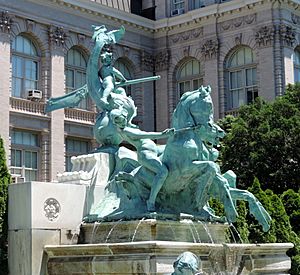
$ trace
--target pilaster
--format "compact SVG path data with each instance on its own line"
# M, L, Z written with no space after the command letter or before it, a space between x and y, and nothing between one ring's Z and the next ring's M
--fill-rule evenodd
M168 122L169 113L168 102L168 73L169 59L170 55L168 49L158 52L155 56L155 70L156 74L161 76L161 79L155 82L155 99L156 117L155 115L156 123L156 130L161 131L169 127Z
M281 72L278 70L281 70L280 42L278 36L276 26L275 27L273 24L260 26L257 30L255 34L255 39L256 45L258 49L257 64L257 78L259 89L259 96L261 96L267 100L274 100L276 93L280 93L282 84L281 85L282 79ZM270 68L274 68L273 70ZM268 81L264 80L268 79Z
M154 105L153 92L154 88L153 88L155 84L151 81L149 82L141 83L139 89L140 87L139 96L136 92L136 97L137 101L143 103L139 105L142 107L140 111L138 109L138 113L142 118L142 126L143 130L149 130L147 131L153 130L154 126ZM141 76L146 77L153 76L154 68L154 56L149 52L143 51L141 55L140 66L141 70L140 71ZM139 108L138 104L135 105Z
M283 47L282 52L283 56L284 82L284 86L285 86L290 83L294 83L294 72L293 57L294 49L296 42L296 33L295 29L288 25L282 24L281 23L280 30L280 34L282 42Z
M0 12L0 62L1 66L0 81L0 96L1 108L0 131L0 135L4 142L4 146L6 153L7 161L9 158L9 118L10 102L9 104L10 96L10 87L11 73L10 58L11 54L10 39L10 34L12 22L11 16L6 12Z
M65 66L64 59L66 52L64 47L65 43L66 35L62 28L58 27L53 27L51 26L49 30L49 39L51 47L51 97L58 97L64 95L65 91ZM50 180L55 180L57 173L62 173L65 169L65 161L64 154L65 150L64 141L64 110L57 110L51 113L50 140Z
M205 60L204 64L205 68L204 70L205 74L204 79L204 85L210 85L212 89L211 97L214 104L214 117L216 120L219 119L220 115L219 106L219 95L218 72L218 61L219 43L217 39L216 38L214 39L210 39L204 42L204 43L201 49L202 55L204 60Z
M50 175L49 176L50 158L50 134L48 130L44 130L46 131L42 131L41 136L41 162L40 175L41 181L49 181Z

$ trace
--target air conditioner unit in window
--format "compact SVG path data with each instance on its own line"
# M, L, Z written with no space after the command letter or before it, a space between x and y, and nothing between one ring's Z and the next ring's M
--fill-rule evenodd
M182 8L180 9L176 9L172 10L172 16L181 15L179 14L184 14L184 9Z
M25 181L25 177L23 177L20 175L12 174L12 183L24 183Z
M38 90L29 90L28 92L27 99L35 101L41 100L42 98L42 91Z

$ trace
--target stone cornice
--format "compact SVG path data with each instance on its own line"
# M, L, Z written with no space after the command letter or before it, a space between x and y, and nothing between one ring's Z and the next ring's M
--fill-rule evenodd
M119 25L130 26L138 30L149 33L154 33L154 21L143 17L110 7L101 4L93 1L81 0L29 0L29 1L45 5L52 6L59 6L71 9L75 11L79 11L88 16L100 16L105 19L113 21L118 23Z
M165 36L169 32L178 33L179 30L185 31L206 22L210 20L215 20L231 14L235 14L237 12L250 11L252 10L255 14L255 8L267 4L278 2L280 0L234 0L201 8L201 12L199 12L200 9L193 10L181 15L154 21L120 10L109 7L93 1L83 0L28 0L28 1L54 7L60 6L71 10L69 12L80 12L84 15L88 16L101 17L109 21L114 22L118 25L123 25L128 27L132 27L130 31L142 32L146 35L151 35L154 33L155 37ZM300 4L300 0L283 0L283 2L294 8L298 7Z

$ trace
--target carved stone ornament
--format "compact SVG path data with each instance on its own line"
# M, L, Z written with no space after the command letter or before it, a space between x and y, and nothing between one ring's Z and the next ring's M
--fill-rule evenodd
M183 48L183 55L186 57L190 56L190 54L191 46L189 45L184 47Z
M236 35L234 39L235 40L235 44L237 45L241 45L242 43L242 33L240 33Z
M26 27L28 31L33 32L34 28L35 28L36 24L33 20L27 19L26 22Z
M6 33L10 33L11 29L11 26L13 22L11 17L8 13L7 11L4 11L0 13L0 29L1 31Z
M60 211L60 207L61 209L59 202L54 198L48 198L44 203L44 209L45 215L48 219L50 221L54 221L58 218Z
M156 71L160 71L166 69L168 67L169 59L169 54L167 50L166 49L160 52L155 55L155 69Z
M295 28L294 30L291 26L285 25L281 25L280 28L280 35L283 42L285 46L294 47L294 45L296 41L296 35Z
M294 24L299 25L300 23L300 16L297 15L292 13L291 15L291 19Z
M252 14L246 16L240 17L222 22L219 26L219 31L224 31L233 30L241 27L247 25L249 25L255 22L256 20L256 14Z
M63 46L65 43L67 37L66 33L62 27L57 27L51 26L49 30L49 38L51 43L55 46Z
M181 42L183 42L195 39L199 37L199 36L203 34L203 28L198 28L193 30L192 30L177 34L170 37L172 43L175 44Z
M79 44L84 45L85 43L86 36L83 34L77 34L77 36Z
M151 54L144 51L143 50L141 57L141 65L143 68L144 69L148 71L152 71L153 70L154 62L154 58L152 54L151 56Z
M210 39L212 40L207 40L203 45L202 44L201 51L205 59L211 59L217 57L218 50L219 46L218 40L216 39L214 40Z
M124 46L122 47L123 55L124 56L128 57L130 52L130 48L126 46Z
M264 26L260 28L259 29L256 33L255 36L256 43L257 43L259 47L264 47L271 46L274 39L274 30L273 26Z

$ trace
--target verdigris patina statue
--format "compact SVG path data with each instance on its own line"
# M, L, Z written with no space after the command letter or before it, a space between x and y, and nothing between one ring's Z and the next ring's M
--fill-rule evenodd
M107 32L105 26L94 27L94 35L95 45L89 60L87 68L87 85L76 91L63 97L49 100L46 111L50 111L60 108L76 106L80 100L88 95L102 111L99 115L95 124L94 133L98 142L102 145L98 151L114 148L106 151L114 155L115 160L106 189L106 195L91 212L85 220L90 221L109 219L136 219L144 217L155 211L158 215L175 217L181 213L188 214L203 220L213 220L218 219L207 203L211 197L218 198L224 205L227 221L232 224L238 216L235 205L235 200L245 200L249 202L250 211L260 223L265 231L269 230L271 218L259 201L249 191L236 189L236 176L232 170L222 174L219 166L216 162L218 151L214 148L224 136L224 131L213 121L213 104L210 94L212 88L202 86L194 91L186 92L181 98L173 114L171 128L161 132L148 132L142 131L132 124L132 120L136 115L136 108L132 99L120 87L126 85L157 79L156 77L134 80L126 80L122 74L113 68L111 60L112 56L107 50L108 46L117 42L123 37L125 31L122 26L119 30ZM123 141L127 141L137 149L137 160L129 154L121 159L117 147ZM168 138L166 146L158 146L150 139ZM99 73L98 62L100 57L103 63Z
M204 275L204 274L201 270L199 271L201 263L198 257L194 254L188 251L186 251L179 255L175 262L173 263L174 271L171 275Z

